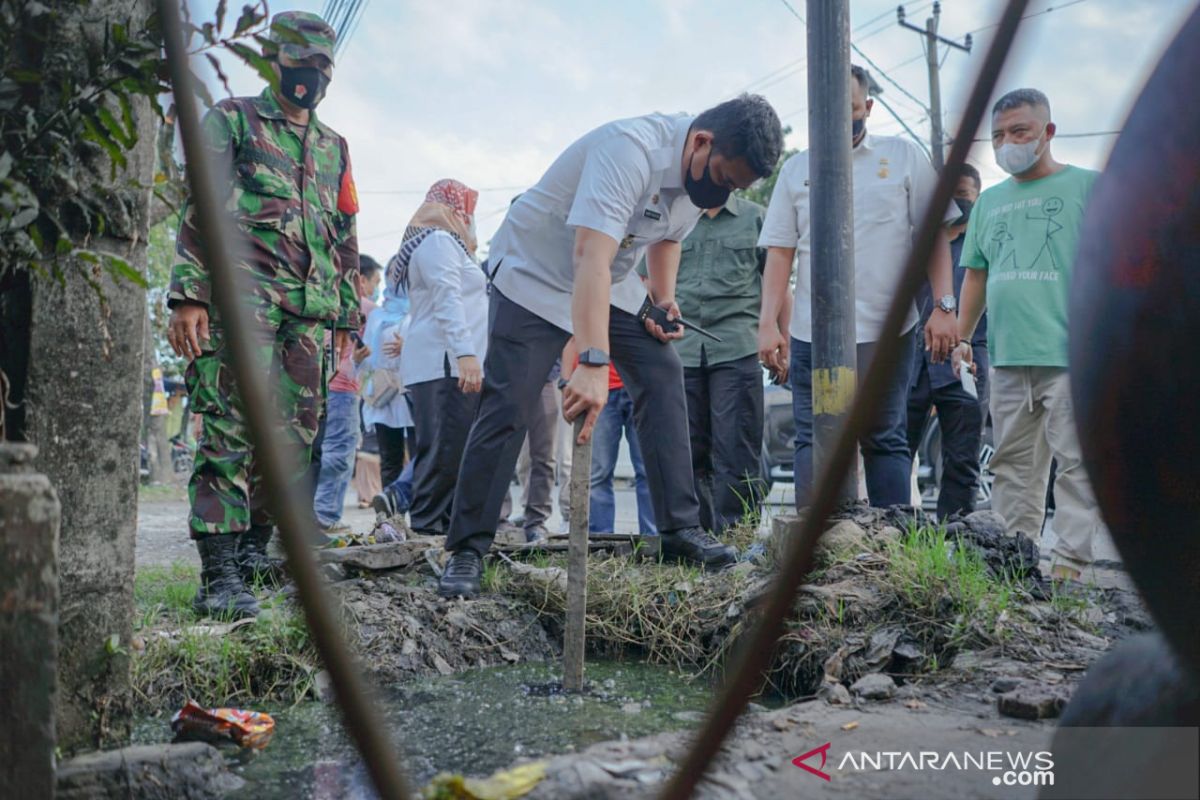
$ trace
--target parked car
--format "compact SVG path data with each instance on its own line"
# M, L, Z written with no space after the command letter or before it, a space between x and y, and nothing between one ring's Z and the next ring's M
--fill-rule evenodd
M776 482L793 483L795 426L792 408L792 396L789 387L772 384L768 381L764 370L764 427L761 462L761 474L769 489Z
M794 477L794 442L795 430L790 389L786 386L778 386L767 383L764 389L764 432L762 450L762 473L769 486L777 482L791 483ZM917 476L922 504L926 509L935 509L942 475L941 434L935 409L931 410L930 417L918 449L920 461ZM993 476L988 467L994 451L990 419L985 429L980 453L981 481L976 506L977 510L990 508Z

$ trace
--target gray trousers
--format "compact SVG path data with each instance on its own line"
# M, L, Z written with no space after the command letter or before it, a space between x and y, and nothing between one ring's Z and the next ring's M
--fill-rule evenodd
M543 387L539 400L539 407L531 418L526 437L519 456L516 471L518 481L523 491L522 501L524 506L523 525L526 529L545 525L552 513L553 488L555 481L558 404L555 399L558 392L555 382L547 382ZM511 511L511 490L506 496L501 512L501 519L508 518Z
M412 384L408 389L412 404L415 437L413 487L413 499L410 511L411 526L414 531L432 535L446 534L449 524L456 478L470 427L480 397L479 393L465 394L458 388L458 378L449 377Z
M489 311L490 337L479 409L469 435L459 474L446 549L455 550L469 546L483 554L490 548L505 495L531 418L538 413L545 379L570 334L510 301L493 287ZM635 316L614 307L610 309L609 339L611 355L634 402L635 427L642 442L647 477L660 533L699 525L699 506L690 474L691 457L682 366L674 348L651 337Z

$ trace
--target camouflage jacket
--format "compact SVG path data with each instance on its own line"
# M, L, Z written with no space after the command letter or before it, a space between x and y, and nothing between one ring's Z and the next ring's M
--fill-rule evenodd
M355 281L358 269L358 251L354 216L358 207L345 140L312 115L304 138L287 121L270 87L257 97L228 98L217 102L202 123L212 152L231 174L226 206L245 236L243 256L237 263L255 277L260 296L299 317L335 321L338 328L358 328L360 323ZM177 260L172 270L167 306L174 307L184 300L210 304L210 276L201 256L194 204L186 203L177 241Z

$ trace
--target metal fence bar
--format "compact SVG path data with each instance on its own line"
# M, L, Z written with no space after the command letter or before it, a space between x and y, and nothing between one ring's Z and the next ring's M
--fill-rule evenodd
M240 275L230 258L241 238L225 212L201 129L181 28L178 0L156 0L164 34L166 54L186 160L186 175L196 209L204 260L212 276L213 298L226 330L233 371L268 500L278 526L304 615L324 664L331 677L348 732L361 753L378 795L389 800L407 800L412 794L387 730L370 697L356 664L343 639L336 616L306 542L315 529L312 504L297 482L289 480L290 466L298 455L278 434L278 404L253 347L252 332L255 324L243 301L254 289L239 286Z
M883 326L875 358L860 387L847 420L825 470L821 474L812 503L804 517L800 535L788 546L787 554L759 622L748 640L739 647L739 658L693 746L660 796L661 800L684 800L690 796L728 735L752 693L760 686L763 674L775 655L775 646L792 611L797 590L812 567L816 546L827 520L836 506L839 488L853 458L855 445L875 414L899 355L901 329L926 270L927 262L939 235L943 213L949 204L973 136L956 136L947 164L939 178L934 197L925 215ZM978 129L1029 0L1009 0L966 107L961 124L962 131L973 132Z

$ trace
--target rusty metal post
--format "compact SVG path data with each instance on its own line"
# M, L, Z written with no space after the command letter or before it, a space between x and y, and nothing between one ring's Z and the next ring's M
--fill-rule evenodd
M54 794L56 733L55 716L58 610L57 553L60 515L59 502L48 478L32 469L37 449L29 444L0 444L0 653L0 798L52 798Z
M567 610L564 640L564 663L563 686L565 691L578 692L583 690L584 676L587 562L590 502L591 440L583 444L577 443L585 420L581 414L574 423L573 459L569 487L571 507L569 532Z

